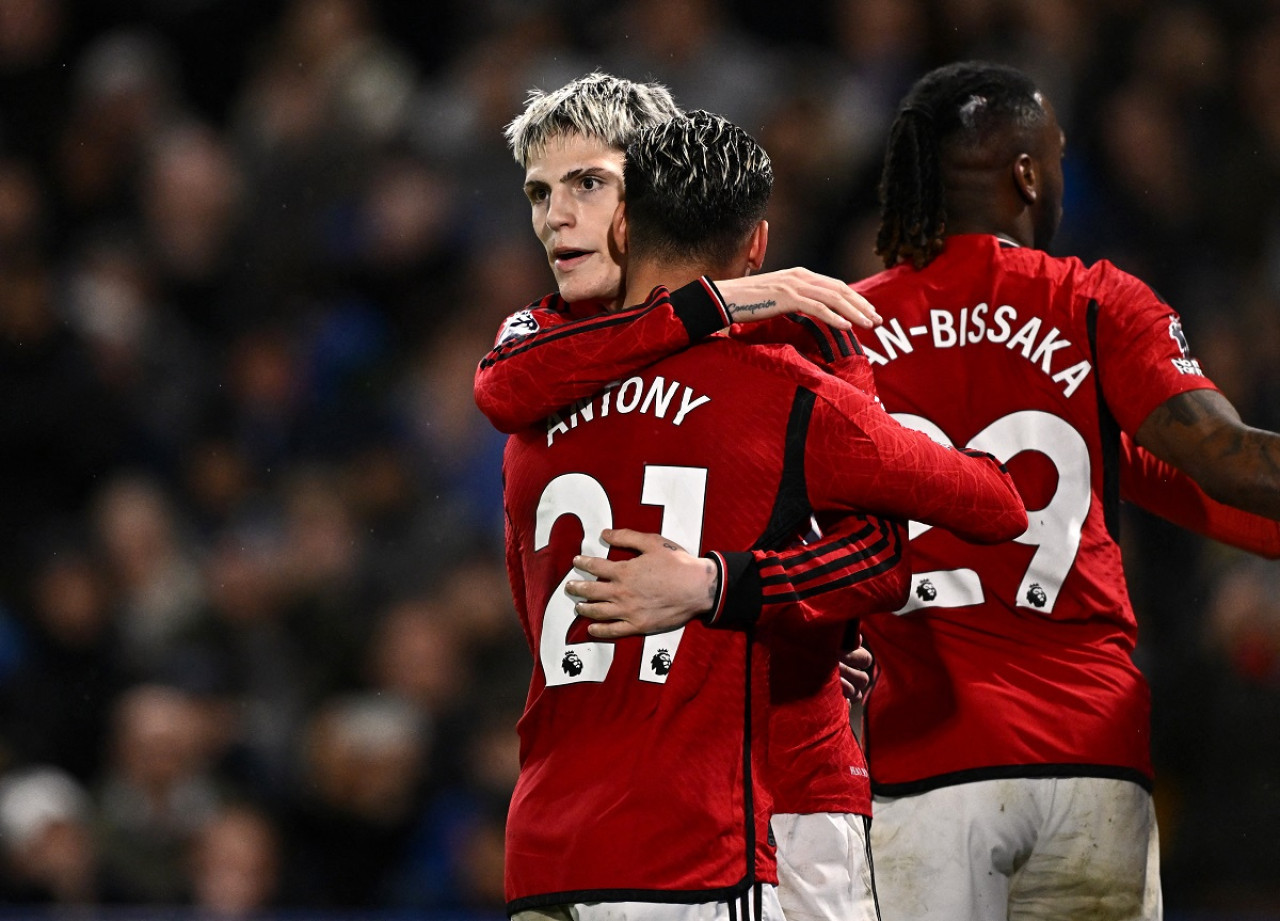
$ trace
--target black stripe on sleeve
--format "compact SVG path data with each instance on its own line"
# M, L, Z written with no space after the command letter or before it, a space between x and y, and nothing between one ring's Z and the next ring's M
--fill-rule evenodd
M651 304L586 318L558 326L542 335L526 337L514 341L510 348L498 348L493 350L481 360L480 367L487 368L515 355L519 355L548 343L559 341L563 338L632 322L644 313L663 303L664 299Z
M836 353L831 342L824 333L825 326L802 314L787 314L787 319L803 328L813 339L824 362L828 364L835 361Z

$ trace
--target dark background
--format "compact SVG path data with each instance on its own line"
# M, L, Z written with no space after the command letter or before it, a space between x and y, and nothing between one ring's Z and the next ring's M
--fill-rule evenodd
M946 61L979 56L1025 67L1053 99L1068 137L1066 218L1054 252L1109 259L1147 280L1180 312L1195 355L1252 425L1280 429L1280 2L1108 0L751 0L376 2L372 0L0 0L0 860L0 902L146 906L169 918L182 906L356 916L501 916L501 822L516 767L514 730L530 666L510 603L501 557L500 440L472 406L471 375L503 317L552 287L501 132L532 86L551 89L593 68L668 84L682 105L722 112L762 139L778 172L768 268L798 264L852 279L871 273L878 161L896 102L919 74ZM1151 681L1166 903L1170 919L1280 917L1280 569L1128 511L1123 525L1130 583L1142 626L1139 663Z

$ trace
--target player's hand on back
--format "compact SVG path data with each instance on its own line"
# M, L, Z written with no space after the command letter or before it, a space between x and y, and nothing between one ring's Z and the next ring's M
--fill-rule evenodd
M853 324L868 329L880 324L881 318L873 305L843 281L799 266L755 275L715 282L734 322L745 323L759 321L790 313L802 313L836 328L849 329Z
M657 534L648 534L627 529L605 529L601 538L612 547L633 550L639 555L625 560L610 560L597 557L577 556L573 562L575 568L594 579L570 580L564 590L576 600L575 613L596 622L587 627L592 637L608 639L664 632L679 628L714 605L717 577L715 566L710 560L693 556L675 543Z
M870 684L873 659L871 651L861 644L861 636L859 636L859 646L843 654L840 659L839 670L843 693L846 699L852 703L857 703L862 701Z

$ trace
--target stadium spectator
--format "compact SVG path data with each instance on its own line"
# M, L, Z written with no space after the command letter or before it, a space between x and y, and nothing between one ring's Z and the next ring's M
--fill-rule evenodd
M15 771L0 777L0 893L7 905L51 905L88 912L93 906L111 903L119 898L104 875L93 827L93 808L88 792L64 771L44 764Z
M214 0L76 3L65 0L0 0L0 527L0 616L6 665L39 670L42 687L26 708L0 707L5 725L69 694L91 674L123 676L125 659L108 638L53 655L32 590L47 564L74 595L85 580L47 557L59 534L92 534L94 499L117 474L143 475L161 486L187 551L199 567L242 536L276 532L296 469L321 467L354 493L367 599L350 610L367 636L390 598L469 596L452 585L463 560L483 559L468 578L492 615L494 585L504 594L496 482L473 509L485 473L478 464L461 493L434 463L452 458L428 408L435 393L466 392L485 337L447 334L451 322L507 310L541 285L541 250L515 229L526 213L511 192L511 160L492 140L532 85L556 86L596 66L619 73L624 59L646 62L628 77L674 84L682 99L711 105L697 88L700 36L709 42L702 72L735 73L737 48L763 51L750 80L716 88L724 113L775 148L780 180L772 257L847 279L872 274L881 140L913 75L950 61L979 57L1020 65L1053 100L1068 137L1065 214L1054 252L1135 270L1183 313L1203 367L1247 420L1280 428L1280 13L1270 3L952 0L717 2L681 46L670 72L651 31L617 29L643 9L627 0L603 0L585 16L574 2L260 3ZM1203 641L1211 604L1235 578L1233 555L1129 505L1122 509L1126 573L1143 637L1135 660L1152 682L1156 801L1167 851L1166 916L1230 909L1280 912L1274 881L1280 847L1250 829L1267 814L1269 774L1243 770L1230 790L1213 771L1247 766L1267 740L1248 715L1270 711L1277 693L1264 681L1186 677L1237 675L1231 647ZM235 344L266 323L288 343L298 364L282 374L300 402L248 419ZM110 691L81 710L49 717L48 758L96 790L106 767L92 740L110 735ZM256 733L269 733L272 764L284 768L300 743L285 727L314 714L317 701L291 693L251 707ZM113 333L112 300L85 297L93 291L141 298L141 339L117 339L115 378L105 379L88 320ZM496 677L527 682L527 653L506 636L468 664L472 699ZM1179 225L1159 215L1169 157L1184 158ZM182 276L162 257L174 234L185 253L221 256ZM336 651L344 680L362 688L360 646ZM461 770L461 756L439 747L431 759L441 785ZM1199 816L1213 817L1216 853L1205 861ZM37 755L4 748L6 770L34 766ZM252 536L242 549L269 567L271 551ZM282 897L305 910L316 894L292 887ZM85 740L64 746L71 717L84 723ZM449 348L474 350L470 359L434 364ZM1153 115L1173 150L1153 147ZM338 114L320 127L306 118L315 109ZM186 238L196 211L214 220ZM1142 116L1132 125L1113 118L1121 106ZM107 580L105 618L114 621L114 591ZM157 199L194 187L190 202ZM220 641L196 629L195 646ZM1199 731L1213 729L1212 759ZM498 623L514 620L506 597ZM769 87L744 100L743 85Z
M228 805L215 813L195 834L190 849L191 903L201 918L234 919L261 917L274 908L284 894L282 883L282 860L280 836L270 816L250 805Z
M223 793L208 764L212 740L200 709L183 690L156 684L138 684L120 697L114 710L110 763L94 793L96 824L104 866L119 889L123 900L137 904L160 905L180 902L188 892L187 850L193 837L219 806Z

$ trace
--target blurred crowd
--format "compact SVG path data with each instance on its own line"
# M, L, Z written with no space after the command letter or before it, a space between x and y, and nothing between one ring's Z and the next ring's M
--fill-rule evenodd
M760 138L776 163L769 269L799 264L852 279L872 273L879 155L898 99L919 74L942 62L978 56L1023 66L1052 97L1068 136L1066 217L1054 252L1112 260L1145 279L1182 313L1193 350L1250 424L1280 429L1280 1L1258 0L455 0L0 0L0 904L188 906L201 916L244 917L280 909L502 913L502 827L518 761L515 732L531 665L512 608L502 559L501 438L473 408L471 377L503 318L552 286L501 131L533 86L551 89L594 68L668 84L682 105L722 112ZM1139 663L1151 680L1168 912L1280 910L1280 569L1129 511L1123 538L1143 633Z

